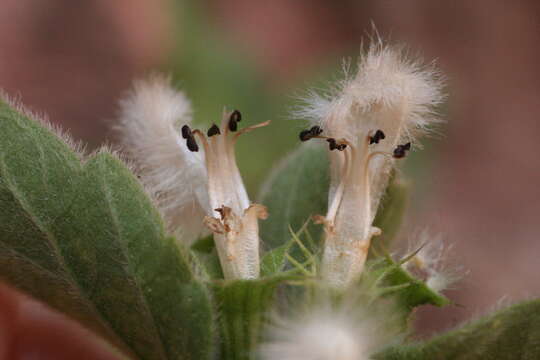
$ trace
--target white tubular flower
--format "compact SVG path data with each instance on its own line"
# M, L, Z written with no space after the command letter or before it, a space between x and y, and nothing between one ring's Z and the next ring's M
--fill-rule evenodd
M275 325L270 328L267 334L267 340L262 342L259 351L260 359L265 360L366 360L381 347L396 339L397 328L371 313L352 307L317 306L300 316L276 321Z
M190 105L184 94L172 88L168 79L161 77L154 77L149 80L136 83L134 91L121 103L120 131L125 148L130 152L140 171L141 179L155 199L167 222L169 230L178 233L178 228L184 241L191 242L202 235L204 224L213 232L225 279L245 278L255 278L259 276L259 250L258 219L267 217L265 206L250 203L236 163L234 145L239 136L253 129L267 125L269 121L237 131L241 116L240 111L224 112L220 127L214 124L206 134L190 128L191 116Z
M372 236L380 234L380 230L372 226L378 205L387 185L389 175L396 158L403 158L411 147L411 143L435 121L434 107L442 101L440 78L434 69L406 59L403 49L384 46L379 42L369 48L368 52L360 58L356 76L347 79L341 83L334 96L327 98L317 95L313 96L300 114L311 118L315 124L311 129L303 131L299 137L304 141L313 138L325 138L330 146L331 178L328 211L325 217L318 217L319 222L324 223L326 236L324 249L322 274L332 284L338 287L346 286L362 272Z
M195 142L195 135L199 139L203 146L205 153L205 160L208 173L208 191L211 209L220 215L213 218L213 211L205 219L206 225L212 230L225 278L230 279L239 278L250 279L259 277L259 250L258 219L266 219L267 215L266 208L258 204L251 204L248 197L236 163L234 151L234 145L239 136L254 129L268 125L269 121L245 128L237 132L238 123L241 119L241 113L236 110L232 112L224 112L220 127L214 124L207 132L207 138L200 130L192 130L185 125L182 129L182 134L186 141L187 146L193 151L198 151L190 147L190 142Z

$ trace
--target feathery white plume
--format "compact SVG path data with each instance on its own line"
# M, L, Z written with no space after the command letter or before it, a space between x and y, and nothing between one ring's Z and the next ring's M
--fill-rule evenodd
M203 154L191 152L185 147L179 135L180 126L191 123L192 112L190 102L183 93L172 88L169 77L154 75L148 79L135 82L134 89L120 103L120 119L118 128L123 147L134 161L143 183L154 199L162 213L171 232L181 229L182 233L178 234L186 242L191 242L203 233L204 227L202 220L210 208L207 192L207 177Z
M433 66L424 66L418 61L408 60L404 48L385 46L379 40L369 47L368 52L360 57L357 74L340 82L331 96L312 95L299 114L310 118L314 125L311 129L303 131L300 136L303 141L313 138L326 138L332 151L330 155L331 169L331 184L329 192L329 208L326 216L317 218L325 227L326 238L323 259L323 276L331 283L337 286L347 285L362 272L372 236L380 234L380 230L372 226L378 205L388 183L388 178L396 158L404 157L417 137L426 131L428 126L437 121L433 109L442 101L441 78Z
M453 284L464 276L464 271L459 267L450 265L449 260L452 248L451 246L445 246L441 234L431 235L427 230L423 230L409 245L408 252L418 251L411 259L404 264L405 269L414 273L418 273L425 278L427 286L437 292L447 289Z
M375 311L355 306L352 303L348 305L316 305L300 315L285 319L278 320L268 328L267 340L262 343L259 349L260 357L264 360L366 360L381 347L387 345L397 338L398 327L386 320L392 319L392 314L386 313L386 318L381 317L380 311Z

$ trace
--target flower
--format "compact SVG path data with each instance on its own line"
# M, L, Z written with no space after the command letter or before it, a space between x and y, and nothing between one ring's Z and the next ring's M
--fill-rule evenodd
M183 93L172 88L169 79L161 76L154 76L147 80L137 82L134 89L121 103L120 121L119 128L124 147L131 154L137 165L142 181L165 216L169 230L176 233L186 242L190 243L204 234L204 225L214 233L214 238L225 278L256 278L259 274L259 250L258 219L266 218L266 207L250 202L237 166L234 151L234 145L240 135L259 127L266 126L269 121L239 130L237 125L242 119L241 113L236 110L230 112L224 111L220 126L213 124L205 134L199 130L191 128L191 110L189 102Z
M329 145L331 181L327 215L315 217L317 221L324 224L326 236L323 255L322 274L331 284L340 287L348 285L362 272L372 237L381 233L381 230L372 226L378 205L387 185L395 160L404 157L418 137L426 132L429 125L437 121L433 108L443 100L441 78L432 66L424 66L418 61L407 60L403 48L386 46L379 41L370 46L366 54L360 57L357 74L353 77L347 77L329 97L312 93L306 100L307 104L297 114L311 119L314 125L300 134L300 139L304 141L314 138L325 138Z

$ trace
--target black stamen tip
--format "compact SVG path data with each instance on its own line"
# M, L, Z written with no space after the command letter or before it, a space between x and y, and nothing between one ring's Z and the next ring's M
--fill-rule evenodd
M405 151L403 149L398 147L399 148L394 149L393 156L394 158L399 159L405 157Z
M310 140L312 138L310 130L304 130L300 132L299 137L299 138L302 142Z
M329 143L329 147L330 151L337 149L338 149L338 146L335 139L333 138L328 138L327 141Z
M242 116L240 112L241 111L235 110L231 113L230 117L230 121L240 122L242 120Z
M377 130L374 135L369 137L369 143L370 145L376 143L374 144L378 144L380 140L385 139L385 135L383 131L381 130Z
M228 123L228 127L231 132L233 132L237 131L238 127L237 121L231 118Z
M301 131L299 135L300 140L302 141L306 141L311 139L320 135L323 131L319 126L314 126L309 129Z
M324 131L318 126L313 126L309 131L312 135L313 136L318 136Z
M348 144L341 143L343 144L338 144L336 148L338 151L342 151L346 149L347 145Z
M187 125L183 125L181 129L182 137L185 139L187 139L192 136L192 132L189 126Z
M186 144L189 150L193 152L198 152L199 150L198 144L192 134L191 136L187 137L186 140Z
M221 134L219 127L215 124L214 124L208 129L207 134L207 136L210 137L212 136Z
M403 145L399 145L394 149L393 156L394 158L399 159L405 157L406 153L410 150L411 146L411 143L409 142Z

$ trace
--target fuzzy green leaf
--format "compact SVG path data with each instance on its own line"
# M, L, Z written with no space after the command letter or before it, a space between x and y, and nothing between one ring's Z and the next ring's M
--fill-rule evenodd
M220 311L219 317L221 325L222 353L220 359L227 360L250 360L261 337L261 331L269 310L273 303L275 288L286 278L278 277L257 280L240 280L227 282L223 281L215 284L214 292Z
M396 263L387 259L384 262L384 269L385 273L383 282L388 286L395 287L405 285L402 289L396 292L401 303L409 310L411 310L415 307L426 304L441 306L448 305L450 302L446 297L434 291L427 286L425 282L415 277Z
M271 248L279 247L289 241L291 235L289 226L295 231L299 230L311 216L326 213L327 197L329 184L327 152L325 147L307 143L302 145L278 165L263 188L260 202L268 208L269 215L268 219L260 223L262 237L265 243ZM310 224L308 228L309 232L314 235L314 239L318 240L323 228L319 225Z
M391 179L385 193L374 221L374 226L375 226L383 230L382 234L374 239L374 246L382 246L387 249L390 247L392 241L397 235L401 225L403 218L406 209L409 191L409 186L406 181L398 177L394 174ZM370 250L370 258L374 255Z
M531 360L540 359L540 300L535 300L512 306L496 313L452 331L435 337L425 342L404 346L397 346L386 350L376 355L373 359L384 360L500 360Z
M391 298L396 308L401 314L403 329L407 330L411 314L415 307L427 304L441 307L450 304L450 301L443 295L429 288L423 280L417 278L406 270L397 262L388 256L369 262L367 269L362 276L360 285L370 287L371 291L377 294L381 297L386 297Z
M195 242L191 247L193 253L196 257L205 273L207 279L223 279L224 277L216 247L215 246L213 235L210 235Z
M10 107L6 102L0 102L0 278L6 281L75 319L107 339L126 353L142 359L209 359L213 352L213 318L209 295L204 286L195 281L186 249L179 248L173 239L166 237L161 219L137 181L125 166L111 154L102 151L83 164L78 157L65 143L43 126Z

